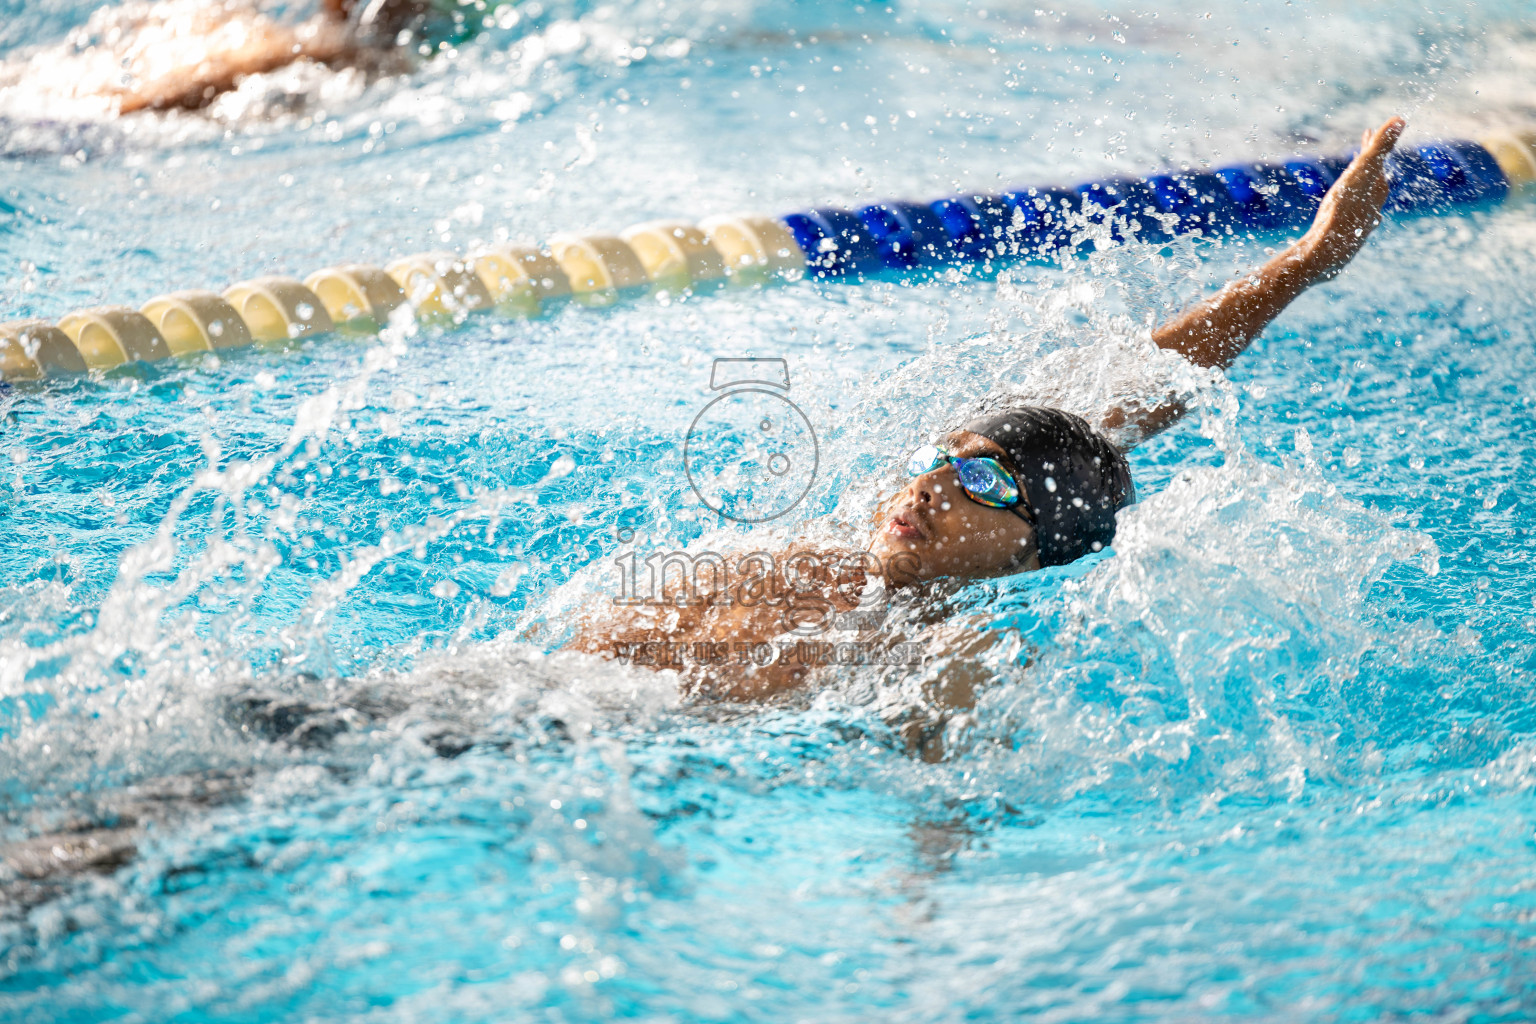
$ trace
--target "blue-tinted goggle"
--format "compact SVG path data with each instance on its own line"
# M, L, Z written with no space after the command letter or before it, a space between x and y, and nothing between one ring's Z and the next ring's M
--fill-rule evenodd
M1023 501L1023 493L1012 475L998 460L987 457L954 457L938 445L924 445L913 452L908 463L908 473L913 477L922 476L947 463L954 468L961 488L969 499L984 506L1010 510L1034 526L1034 521Z

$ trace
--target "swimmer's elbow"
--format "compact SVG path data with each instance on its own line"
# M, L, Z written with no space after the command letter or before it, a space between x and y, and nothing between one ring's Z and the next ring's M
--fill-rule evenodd
M1170 427L1185 415L1189 409L1182 400L1171 398L1148 408L1128 408L1124 406L1113 407L1099 421L1098 427L1122 453L1128 452L1144 441Z

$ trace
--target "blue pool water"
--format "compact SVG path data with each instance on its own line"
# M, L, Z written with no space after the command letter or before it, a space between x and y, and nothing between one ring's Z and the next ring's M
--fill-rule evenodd
M1536 665L1532 460L1536 460L1536 205L1508 205L1386 225L1344 276L1301 299L1224 378L1191 387L1193 415L1132 457L1139 494L1111 553L1081 565L969 588L955 599L967 621L1024 638L997 661L974 728L939 765L906 757L872 707L903 679L857 669L773 708L680 703L668 677L556 651L576 610L613 596L615 556L731 535L688 489L680 449L718 356L782 356L820 445L821 473L803 505L738 544L855 536L900 451L987 393L1075 361L1083 377L1053 383L1077 402L1140 358L1136 332L1260 257L1276 238L1105 251L1075 263L905 283L801 284L508 320L297 342L13 388L0 395L0 828L10 851L41 835L134 833L116 868L30 880L8 859L0 915L0 1017L10 1020L727 1021L1529 1020L1536 1012ZM31 56L89 20L90 4L12 2L0 8L0 295L7 320L333 263L635 222L1059 180L1191 161L1347 149L1361 126L1402 111L1420 134L1469 135L1527 113L1535 37L1525 5L1272 5L1040 8L958 3L539 4L411 75L375 82L313 69L265 75L203 113L107 122L83 113Z

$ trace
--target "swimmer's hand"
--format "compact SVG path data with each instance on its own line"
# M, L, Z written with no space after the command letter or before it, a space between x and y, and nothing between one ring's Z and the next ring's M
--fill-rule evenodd
M1362 133L1361 150L1326 194L1309 230L1295 245L1297 255L1307 267L1309 283L1332 278L1356 255L1372 230L1381 223L1381 210L1389 191L1385 163L1407 124L1401 117L1393 117L1376 129Z

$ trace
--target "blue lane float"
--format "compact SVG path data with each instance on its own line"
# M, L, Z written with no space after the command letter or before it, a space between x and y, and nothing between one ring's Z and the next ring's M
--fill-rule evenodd
M1209 171L1176 171L1139 178L1116 177L1065 188L1022 187L1001 192L948 196L929 203L883 202L852 210L822 207L780 218L804 253L807 275L820 280L862 280L878 273L930 270L1016 259L1052 259L1087 245L1096 228L1115 243L1159 243L1181 236L1226 236L1290 231L1307 227L1326 193L1352 158L1352 154L1232 165ZM1431 213L1501 201L1510 191L1510 179L1489 150L1472 141L1454 140L1400 148L1388 159L1389 213Z

